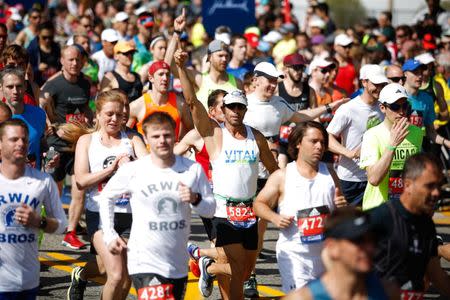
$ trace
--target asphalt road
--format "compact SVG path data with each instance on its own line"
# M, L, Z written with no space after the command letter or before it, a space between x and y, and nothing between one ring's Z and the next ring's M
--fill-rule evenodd
M83 265L89 257L88 249L79 251L67 248L61 245L62 235L46 235L43 243L40 249L41 271L41 289L39 299L65 299L68 287L70 283L70 273L74 265ZM275 256L275 245L278 235L278 230L271 225L269 225L265 238L264 248L262 252L265 258L258 260L256 269L260 295L263 299L272 299L277 298L282 295L281 291L280 277ZM208 245L202 224L199 218L194 215L190 240L204 247L208 247ZM438 232L443 236L444 240L450 242L450 214L437 214L435 219L438 224ZM197 279L190 273L185 298L191 300L202 299L198 291ZM103 279L99 278L94 282L89 283L85 293L85 299L99 299ZM431 290L426 296L426 299L446 299L438 295ZM208 299L220 299L220 297L217 286L215 286L213 295ZM135 289L131 289L128 299L136 299ZM448 272L450 269L450 264L446 260L441 263Z

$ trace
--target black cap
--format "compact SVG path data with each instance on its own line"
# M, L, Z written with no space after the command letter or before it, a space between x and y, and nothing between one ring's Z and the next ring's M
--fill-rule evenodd
M347 218L336 224L330 228L326 228L324 232L325 238L343 239L350 240L357 240L361 237L368 233L376 233L368 215L364 213L358 216L354 216Z

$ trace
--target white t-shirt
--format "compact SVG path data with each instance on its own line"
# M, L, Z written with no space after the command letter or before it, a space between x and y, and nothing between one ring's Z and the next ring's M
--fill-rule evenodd
M114 229L114 198L125 193L131 193L130 203L132 211L133 221L128 246L128 274L155 273L167 278L181 278L187 276L188 271L187 267L188 257L186 247L190 231L191 208L203 217L211 218L214 214L216 206L207 178L199 164L184 157L176 156L176 162L172 167L163 169L154 166L151 160L151 154L122 166L109 181L100 195L100 214L105 243L108 244L118 236ZM201 194L202 199L197 206L193 206L180 200L178 186L180 182L190 187L192 191Z
M38 259L38 241L39 229L26 227L15 221L15 211L23 202L31 207L40 215L42 205L44 205L48 217L57 218L59 225L55 233L63 233L67 225L67 220L59 198L59 194L57 186L53 179L47 174L30 167L26 167L24 175L18 179L12 180L7 178L0 174L0 288L0 292L14 292L27 290L35 288L39 285L39 277L40 267Z
M116 63L114 59L106 56L103 50L100 50L92 54L91 58L96 61L99 67L98 74L98 79L100 83L105 73L108 72L113 71L115 67Z
M331 122L327 128L327 132L337 137L341 136L341 144L346 148L350 150L356 149L357 147L361 146L363 136L366 131L382 122L384 120L384 116L379 107L379 103L378 102L373 105L369 105L362 101L361 97L357 95L357 97L338 108ZM342 155L341 155L338 163L337 174L340 179L345 181L358 182L367 181L367 175L365 170L360 169L359 165L359 159L350 159Z
M245 124L254 128L261 132L266 137L270 137L279 135L280 125L291 119L295 111L282 97L275 95L271 97L269 101L261 101L255 97L255 92L247 96L248 104L246 113L244 119Z

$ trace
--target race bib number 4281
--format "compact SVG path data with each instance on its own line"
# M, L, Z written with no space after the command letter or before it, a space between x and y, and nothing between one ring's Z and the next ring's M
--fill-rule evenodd
M161 284L159 285L155 285L144 287L138 290L138 300L175 300L175 297L173 295L173 284Z
M316 207L304 209L297 212L297 225L299 230L301 242L304 243L314 243L322 241L324 238L323 232L325 219L326 219L330 212L328 206L320 206Z

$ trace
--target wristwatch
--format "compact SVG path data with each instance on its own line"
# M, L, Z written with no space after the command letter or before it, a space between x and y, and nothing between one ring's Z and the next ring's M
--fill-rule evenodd
M42 216L39 224L39 229L45 229L47 226L47 220L45 216Z

